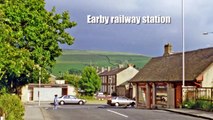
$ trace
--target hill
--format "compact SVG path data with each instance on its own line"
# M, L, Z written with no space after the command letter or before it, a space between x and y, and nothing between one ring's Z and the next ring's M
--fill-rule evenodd
M149 61L150 57L144 56L139 54L135 54L118 52L114 52L98 51L77 50L63 50L63 55L58 58L57 59L56 64L52 69L52 74L57 75L55 76L60 76L60 74L70 70L79 71L81 71L85 66L90 65L96 66L100 67L98 68L111 66L112 67L116 67L120 64L126 64L130 63L133 64L139 69L143 67L145 63L146 63Z

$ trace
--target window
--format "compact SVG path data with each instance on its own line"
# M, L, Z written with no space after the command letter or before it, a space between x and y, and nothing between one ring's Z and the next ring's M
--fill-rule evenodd
M105 76L103 77L102 78L102 83L107 83L107 80Z
M74 99L76 97L72 96L69 96L69 99Z
M106 85L102 85L101 90L103 92L108 92L106 90L107 86Z

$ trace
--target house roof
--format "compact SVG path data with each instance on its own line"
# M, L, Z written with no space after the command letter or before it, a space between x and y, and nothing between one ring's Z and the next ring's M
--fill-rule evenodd
M124 70L125 69L126 69L126 67L124 68L117 68L110 70L111 71L106 70L98 75L103 76L115 75Z
M155 82L160 81L182 81L182 53L176 53L165 56L157 57L151 59L139 72L139 73L134 76L130 81L133 82L144 82L151 81ZM207 67L213 64L213 46L209 48L202 49L191 51L185 52L185 80L188 81L192 81L196 79L199 75L207 69Z

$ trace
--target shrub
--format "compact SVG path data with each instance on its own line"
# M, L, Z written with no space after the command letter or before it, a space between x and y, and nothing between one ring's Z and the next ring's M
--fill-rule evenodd
M194 109L198 109L208 111L213 111L213 103L212 105L210 101L200 100L195 101L187 100L183 102L183 107L185 108Z
M198 100L197 102L196 100L195 108L201 109L207 111L211 111L213 107L210 101L208 101Z
M183 107L186 108L190 108L188 109L194 108L195 104L195 101L189 100L187 100L183 102Z
M5 94L1 95L0 96L0 108L2 108L5 115L5 120L23 120L24 112L24 106L21 101L17 95Z

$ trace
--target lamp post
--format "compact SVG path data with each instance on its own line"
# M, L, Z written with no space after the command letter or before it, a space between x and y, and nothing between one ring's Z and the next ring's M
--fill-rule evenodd
M185 26L184 17L185 19L184 12L184 0L181 0L182 7L181 11L182 17L182 103L185 99L185 27L184 24ZM182 108L181 104L180 107Z
M203 32L203 35L213 34L213 32Z
M40 94L41 80L41 67L39 65L35 65L35 68L36 66L39 70L39 80L38 93L38 104L40 107Z
M185 86L185 36L184 31L185 33L184 20L184 0L181 0L182 4L182 88L186 87Z
M41 67L39 67L39 86L38 95L39 107L40 105L40 93L41 81Z

